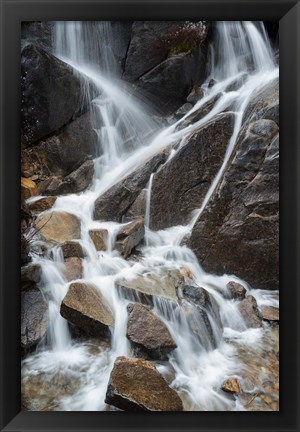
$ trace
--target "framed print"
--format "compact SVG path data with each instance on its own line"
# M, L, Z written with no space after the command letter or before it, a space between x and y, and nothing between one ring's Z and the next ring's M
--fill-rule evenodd
M299 320L298 316L299 204L299 1L187 1L52 1L2 0L1 79L1 431L65 430L144 431L299 431Z

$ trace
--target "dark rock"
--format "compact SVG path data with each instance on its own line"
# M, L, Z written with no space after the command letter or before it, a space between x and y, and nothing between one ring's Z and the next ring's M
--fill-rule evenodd
M28 289L32 287L36 284L40 282L42 273L42 270L40 265L36 263L32 263L21 268L21 289L23 290Z
M138 217L144 217L146 209L146 205L147 193L146 189L143 189L138 196L129 209L126 213L126 217L125 219L131 220Z
M278 181L279 169L279 151L278 128L272 120L258 120L248 126L247 131L236 145L236 150L219 186L215 192L195 225L188 244L196 254L205 271L218 274L234 274L248 282L252 287L267 289L279 289L279 225L278 221L279 205L279 185Z
M229 292L231 297L238 300L242 300L245 299L246 294L247 290L240 284L233 281L230 281L226 286Z
M41 46L45 49L51 50L52 46L53 36L53 23L48 21L22 21L21 26L21 39L26 40L27 44L29 41Z
M72 283L69 288L68 292L64 298L61 304L60 312L63 317L86 332L88 335L97 337L105 336L109 333L107 328L114 325L114 320L112 312L100 292L92 285L80 283Z
M25 353L29 351L41 341L46 334L48 327L48 307L41 293L38 289L29 289L31 290L22 291L21 298L21 344L22 352Z
M64 259L72 257L84 258L84 255L82 247L79 242L73 241L65 241L61 246L62 251Z
M234 121L234 115L229 113L216 116L214 120L194 132L187 141L187 142L161 170L155 174L153 179L151 199L151 211L150 224L152 229L156 230L180 224L186 224L191 211L201 206L202 201L222 163L226 149L233 131Z
M275 307L269 306L263 306L262 309L262 316L263 320L271 321L272 322L274 321L279 322L279 309Z
M217 81L216 80L212 78L212 80L211 78L208 84L208 88L212 88L216 83L217 85Z
M120 222L141 191L146 185L152 172L156 171L160 165L166 161L167 157L164 151L161 151L148 160L139 168L128 176L123 180L113 186L96 200L94 210L94 219L99 220L106 220Z
M54 212L47 213L38 217L35 223L35 227L39 230L39 234L41 235L43 239L47 241L61 243L71 240L80 238L80 220L74 215L66 212L56 211L52 211Z
M154 365L148 361L140 359L135 359L124 357L118 357L115 362L110 378L107 390L105 402L126 411L183 411L182 401L176 392L170 388L164 379L157 371Z
M65 194L78 193L82 192L87 189L91 182L94 174L94 165L92 160L87 160L76 170L66 177L62 178L53 178L49 185L48 185L44 191L45 194L53 194L58 195Z
M147 358L159 360L165 360L168 358L168 354L177 347L167 327L150 309L140 304L136 303L137 304L130 304L127 308L129 315L127 326L127 337L136 348L139 354Z
M83 272L82 259L77 257L70 257L65 259L65 267L63 272L64 276L67 281L73 281L71 280L81 279L83 275Z
M47 197L43 197L39 199L28 204L29 209L34 213L39 213L49 209L53 206L57 198L56 196L49 196Z
M226 92L235 91L237 91L245 82L248 76L246 73L244 74L243 74L238 78L236 79L228 85L225 89Z
M192 109L193 105L190 103L186 103L180 107L176 112L175 115L177 118L181 118L182 117L186 114Z
M108 231L105 229L92 229L94 230L89 230L89 234L94 244L97 251L103 251L107 250L108 238Z
M47 168L49 173L55 176L67 176L81 166L86 160L98 155L96 143L96 135L92 127L91 118L91 110L68 124L51 136L41 140L36 144L35 151L39 159ZM89 161L88 170L83 173L90 177L90 173L93 169L92 165L92 161ZM80 174L80 170L77 174Z
M249 295L248 295L244 300L239 303L238 308L248 328L249 327L254 328L258 328L262 326L262 323L260 318L256 300L253 296Z
M31 144L60 128L82 113L84 108L86 108L82 102L82 88L83 84L79 77L75 75L71 67L37 45L30 43L26 43L22 45L21 62L22 117L21 128L21 139L24 144Z
M199 100L203 98L204 94L204 92L202 88L198 86L194 86L192 90L188 96L186 100L189 103L193 104L193 105L197 103L198 101Z
M132 250L143 240L145 232L144 223L144 219L137 219L122 227L117 234L116 238L115 247L126 259L130 255Z

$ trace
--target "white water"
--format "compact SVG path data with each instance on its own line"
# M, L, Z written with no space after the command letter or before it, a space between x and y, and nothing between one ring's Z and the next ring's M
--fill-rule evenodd
M108 22L88 24L59 22L56 27L56 55L72 66L84 81L91 79L100 93L91 103L94 108L93 126L99 140L99 157L94 160L95 174L91 187L83 193L59 196L53 208L73 213L81 219L81 244L86 255L83 261L83 281L94 284L106 299L114 313L115 324L111 331L111 343L109 347L97 341L93 350L90 343L75 342L71 337L67 323L59 314L60 304L68 289L68 284L63 275L64 262L58 246L51 257L33 258L42 265L43 277L40 287L49 301L50 327L46 345L40 346L35 354L28 357L23 364L23 377L27 378L43 372L51 376L60 373L79 383L72 395L57 396L57 410L104 410L109 409L104 402L109 375L116 357L120 355L132 355L126 335L127 312L126 307L129 302L118 294L115 288L115 281L120 278L133 279L146 273L162 277L168 269L184 269L186 283L206 288L213 300L213 308L207 311L216 346L212 346L205 324L201 326L201 337L196 339L181 309L173 307L170 301L160 298L155 299L154 310L167 325L178 347L168 358L176 374L171 386L177 390L184 401L185 408L191 410L245 410L241 403L219 389L226 377L241 376L245 366L237 357L235 346L230 343L230 339L243 345L250 344L252 348L258 347L264 330L247 329L237 309L236 301L224 299L221 293L226 291L226 284L231 280L241 281L231 274L220 277L204 273L193 252L180 244L185 235L190 233L220 181L234 148L244 112L254 92L278 76L278 71L273 62L271 49L262 25L250 23L217 23L217 39L211 46L212 62L211 72L207 80L205 96L181 119L174 124L160 131L144 104L134 98L123 83L118 80L117 69L112 52L113 32ZM228 108L235 113L235 126L222 164L203 201L195 204L195 210L192 215L187 215L187 225L174 227L156 233L149 229L150 221L152 174L147 187L145 221L146 236L140 261L124 260L114 248L114 240L120 223L93 221L93 207L95 200L111 186L125 177L158 151L178 142L184 145L185 139L196 129L205 124ZM213 99L220 91L222 95L208 114L197 122L180 130L177 129L191 114ZM97 252L88 234L90 228L106 228L109 232L108 251ZM276 304L275 300L262 291L254 291L259 304ZM246 76L240 90L226 92L227 87L246 72ZM211 77L219 81L213 88L207 88ZM166 366L158 365L158 369L163 375L166 371ZM94 57L95 47L98 55Z

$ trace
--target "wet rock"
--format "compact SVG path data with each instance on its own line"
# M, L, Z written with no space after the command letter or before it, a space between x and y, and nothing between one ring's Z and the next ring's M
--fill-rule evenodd
M129 315L127 326L127 337L131 342L136 349L137 347L136 353L150 359L165 360L168 358L168 354L177 347L167 327L149 308L137 303L135 304L129 304L127 308Z
M21 196L23 200L25 200L31 197L38 195L38 190L36 185L35 182L27 178L23 178L22 176L21 181Z
M186 114L192 109L193 105L190 103L186 103L180 107L176 112L175 115L177 118L181 118L182 117Z
M127 280L124 278L119 278L116 282L119 293L129 300L139 302L150 305L153 303L153 297L160 297L169 300L177 301L177 291L180 285L183 283L184 279L179 270L175 269L171 270L165 269L160 272L154 273L153 274L149 273L144 275L138 275L133 278Z
M182 401L176 392L170 388L162 376L157 371L154 365L149 361L124 357L118 357L115 362L114 367L111 373L106 395L105 402L126 411L183 411Z
M212 88L216 83L217 85L217 81L216 80L212 78L212 80L211 78L208 84L208 88Z
M23 354L27 352L39 343L46 334L48 327L48 307L39 289L28 289L30 290L22 291L21 297L21 346Z
M104 229L94 229L89 231L89 234L94 244L97 251L103 251L107 250L108 236L108 230Z
M113 186L96 200L94 210L94 219L99 220L122 222L122 218L138 196L141 191L146 185L150 177L151 173L156 171L160 165L166 161L167 156L163 150L146 161L143 165L117 184Z
M246 133L238 141L235 152L221 182L194 226L188 245L195 253L205 271L220 275L225 273L233 274L245 280L254 288L271 289L278 289L279 285L279 150L278 127L273 121L262 119L248 125Z
M82 259L77 257L72 257L65 259L65 267L63 273L67 281L73 281L71 280L81 279L83 275L83 270Z
M54 211L40 216L36 219L35 225L43 239L47 241L54 242L62 243L69 240L76 239L80 238L80 221L75 215L65 212L58 211Z
M145 215L146 207L146 201L147 193L146 189L143 189L138 196L129 209L126 213L125 221L126 219L131 220L138 217L142 217Z
M144 219L138 219L122 227L117 234L116 238L115 247L126 259L130 255L133 249L143 240L145 232L144 223Z
M190 302L191 302L198 306L203 307L207 307L211 306L211 299L209 293L204 289L205 288L186 285L182 287L182 296Z
M67 176L75 171L88 160L98 155L97 146L97 138L92 126L92 112L88 111L48 137L41 139L35 146L35 152L40 161L47 169L48 175L59 176ZM90 161L87 169L84 165L84 172L81 169L77 174L79 184L87 182L83 179L85 173L90 179L90 172L94 169ZM76 184L76 178L71 177L70 181Z
M109 334L108 327L114 325L114 320L112 312L109 306L97 288L90 284L76 283L72 283L70 286L68 291L61 304L60 313L64 318L84 331L90 336L101 337Z
M202 88L198 86L194 86L192 90L188 96L186 100L189 103L193 104L193 105L197 103L198 101L199 100L203 98L204 94L204 92Z
M67 241L61 245L61 247L64 259L72 257L84 258L84 255L82 247L79 242L73 241Z
M279 322L279 309L275 307L269 306L263 306L262 309L262 316L263 320L271 321L272 322Z
M202 201L222 163L226 149L233 131L234 119L234 115L229 113L216 116L214 120L194 132L188 139L185 145L175 154L173 158L156 173L153 179L151 199L151 228L155 230L161 229L176 225L186 224L191 211L201 206Z
M234 378L229 378L231 379L227 379L222 385L221 389L226 392L228 393L237 394L235 393L240 393L241 391L240 383L239 383L238 379Z
M54 56L50 52L45 50L40 46L28 42L22 44L21 61L22 118L21 121L21 138L23 143L27 145L31 144L64 126L81 113L88 104L83 104L82 97L82 87L84 84L79 77L75 75L71 67ZM88 81L85 84L95 95L95 89Z
M244 320L247 327L256 328L262 327L262 323L260 318L256 300L253 296L249 295L244 299L244 300L239 303L238 308Z
M92 160L87 160L76 170L66 177L62 178L58 178L54 177L44 191L44 194L53 194L58 195L65 194L78 193L82 192L87 189L90 184L91 184L94 173L94 165Z
M230 281L226 286L229 292L231 297L238 300L242 300L245 299L246 294L247 290L240 284L233 281Z
M50 196L46 197L43 197L37 200L32 202L33 203L28 203L28 206L31 211L36 214L42 212L51 208L55 204L57 197L55 196Z
M21 289L24 290L31 288L36 284L40 282L42 274L42 270L40 265L36 263L31 263L29 264L21 267Z
M225 90L227 92L233 91L237 91L245 82L248 76L246 73L244 74L243 74L238 78L236 79L227 86Z

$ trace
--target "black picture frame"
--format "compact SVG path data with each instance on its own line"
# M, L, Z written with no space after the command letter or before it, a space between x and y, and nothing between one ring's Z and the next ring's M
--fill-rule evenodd
M300 311L299 276L299 174L300 160L299 156L300 52L300 2L293 0L217 0L179 1L175 0L129 1L112 0L108 1L90 0L1 0L1 152L0 159L1 191L0 246L1 260L1 417L0 431L147 431L204 431L253 431L292 432L300 430L299 411L300 370L299 365L300 334L299 330L300 320L296 312ZM20 249L19 218L20 188L19 184L20 172L20 39L21 21L48 20L163 20L167 19L260 20L279 21L280 37L280 317L280 412L193 412L189 413L69 412L20 412L20 294L19 253Z

